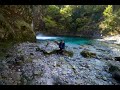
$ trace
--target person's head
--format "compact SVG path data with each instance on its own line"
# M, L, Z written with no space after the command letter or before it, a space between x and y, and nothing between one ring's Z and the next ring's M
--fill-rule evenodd
M61 39L61 43L64 43L63 39L62 41Z

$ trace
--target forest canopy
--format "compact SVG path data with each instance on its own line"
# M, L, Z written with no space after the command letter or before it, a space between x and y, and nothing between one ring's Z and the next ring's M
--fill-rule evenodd
M40 5L42 6L37 8L37 9L41 9L42 17L40 18L41 20L42 21L38 23L40 24L44 24L44 28L40 29L42 30L38 29L39 32L39 30L49 34L49 33L57 35L64 35L72 34L76 35L81 36L85 33L89 34L89 36L94 35L112 35L119 34L120 32L119 22L120 16L120 12L119 5Z
M35 34L33 33L40 32L44 34L51 35L70 35L74 36L91 37L97 37L109 35L113 35L120 34L120 10L119 5L0 5L0 39L11 39L15 40L15 39L19 41L19 40L23 41L25 40L29 40L30 36L29 33L31 32L34 34L32 34L31 38L35 38Z

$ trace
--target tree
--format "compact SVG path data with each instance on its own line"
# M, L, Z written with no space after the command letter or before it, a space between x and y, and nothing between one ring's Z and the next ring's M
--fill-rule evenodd
M112 5L108 5L104 11L103 13L104 19L105 20L101 22L100 27L102 28L103 32L107 33L112 32L114 32L114 26L116 25L115 18L115 14L113 13L113 9Z

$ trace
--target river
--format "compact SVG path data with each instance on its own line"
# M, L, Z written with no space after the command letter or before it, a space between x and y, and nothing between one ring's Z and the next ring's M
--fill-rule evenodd
M87 45L90 44L88 45L93 44L95 43L95 40L93 39L85 38L79 37L65 36L46 36L39 34L36 36L37 42L51 41L57 41L64 40L66 45L69 46L76 46L83 45Z

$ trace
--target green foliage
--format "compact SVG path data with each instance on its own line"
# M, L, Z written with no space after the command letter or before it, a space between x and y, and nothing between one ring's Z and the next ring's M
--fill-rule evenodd
M57 26L56 22L52 20L52 17L48 16L44 18L43 19L44 23L45 21L45 25L47 28L48 29L52 28L57 27Z
M76 24L81 27L82 26L83 26L89 22L89 19L86 17L82 17L84 18L77 18L76 20Z
M56 17L57 14L58 16L59 12L59 7L55 5L49 5L46 12L47 12L48 15L52 17Z
M103 13L104 16L107 17L111 17L113 14L112 15L113 11L112 5L108 5L108 8L107 6Z
M63 9L62 7L60 10L60 12L64 17L68 17L71 16L72 12L72 7L69 5L65 5Z
M76 33L83 30L83 31L87 29L87 30L92 29L93 26L96 26L95 29L98 28L99 30L99 27L97 26L100 21L100 20L102 16L102 14L106 6L107 5L49 5L47 6L46 4L46 9L44 10L45 12L43 19L43 22L44 20L46 30L50 30L46 32L52 31L54 32L58 32L62 34L61 30L65 33L69 32ZM94 25L91 24L93 23Z
M34 30L38 29L39 30L47 33L48 34L62 35L63 33L64 35L73 34L73 35L77 34L81 36L83 35L84 37L84 32L92 32L96 30L96 32L100 30L101 30L102 34L105 35L112 34L116 34L120 33L120 11L119 6L113 5L0 5L0 39L6 38L6 40L7 40L9 36L9 40L10 38L11 40L15 38L19 41L20 40L24 41L24 39L27 40L31 40L28 38L34 38L35 40L35 35L33 31L31 25L33 20L33 22ZM35 19L33 17L38 18L34 20ZM30 33L31 33L31 35L27 34Z
M113 35L115 34L117 30L115 29L119 26L117 26L119 22L117 21L119 16L117 16L118 11L117 13L115 12L113 12L113 6L112 5L108 5L104 11L103 13L104 19L99 26L100 26L100 27L103 31L104 34L108 34Z

